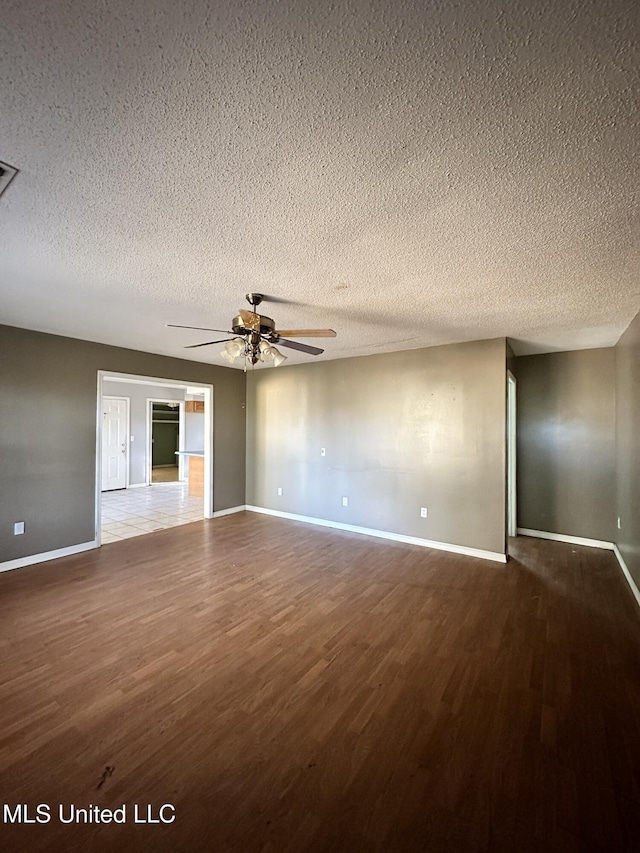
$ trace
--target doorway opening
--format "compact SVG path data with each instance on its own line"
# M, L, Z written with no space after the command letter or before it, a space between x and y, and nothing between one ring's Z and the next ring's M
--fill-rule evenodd
M516 379L511 371L507 371L507 537L513 537L517 536L517 505L516 470L517 448L516 421L516 394L517 386Z
M179 401L159 399L147 399L147 462L146 481L148 485L160 483L174 483L183 482L185 478L184 471L185 429L185 401Z
M96 539L99 545L176 525L213 517L213 385L112 372L100 370L97 379L96 484ZM190 460L197 456L198 488L195 495L190 480Z

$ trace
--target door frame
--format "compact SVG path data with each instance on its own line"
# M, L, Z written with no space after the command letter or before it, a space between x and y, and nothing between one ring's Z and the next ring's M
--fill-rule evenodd
M95 534L96 548L101 546L101 537L102 494L101 490L102 472L102 409L103 383L105 379L114 379L134 384L154 385L184 389L195 388L204 395L205 408L204 419L204 485L203 518L212 519L214 514L214 497L213 493L214 481L214 420L213 416L214 400L214 385L196 381L168 379L99 369L97 373L96 422L96 466L95 489Z
M517 537L517 380L511 371L507 369L507 537Z
M125 396L109 395L103 395L101 400L122 400L126 403L125 426L125 484L124 489L129 488L130 474L130 398ZM102 467L101 469L101 494L102 492ZM100 405L101 413L102 416L102 407ZM102 443L102 435L101 440Z
M146 399L146 452L145 481L148 486L153 485L152 478L152 451L153 427L152 408L154 403L159 403L163 404L172 403L177 403L179 408L179 416L178 420L179 434L178 451L185 451L185 429L186 425L185 410L185 405L186 401L182 401L163 399L157 397L149 398ZM179 472L178 473L179 482L184 481L184 456L177 456Z

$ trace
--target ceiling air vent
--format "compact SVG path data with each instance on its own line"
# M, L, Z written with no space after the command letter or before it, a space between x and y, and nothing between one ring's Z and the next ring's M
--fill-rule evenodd
M0 196L2 194L19 170L5 163L0 162Z

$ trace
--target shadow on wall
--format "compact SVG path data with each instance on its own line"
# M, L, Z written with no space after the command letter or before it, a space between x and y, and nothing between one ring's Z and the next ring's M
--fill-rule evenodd
M551 371L549 376L526 380L519 383L518 408L517 412L518 494L518 526L528 528L556 532L559 504L562 492L560 449L567 435L554 413L558 410L562 394L557 374ZM531 519L531 506L535 507L536 527L529 523Z
M518 384L517 435L518 469L518 527L607 541L614 540L615 492L615 351L610 348L520 357L514 360Z

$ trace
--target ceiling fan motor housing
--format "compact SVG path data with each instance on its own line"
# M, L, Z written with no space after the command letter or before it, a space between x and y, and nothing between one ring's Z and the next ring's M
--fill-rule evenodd
M275 342L278 338L275 328L275 323L273 319L259 314L259 335L267 337ZM232 322L232 329L235 334L244 336L254 333L258 334L258 329L250 326L246 326L241 315L237 315Z

